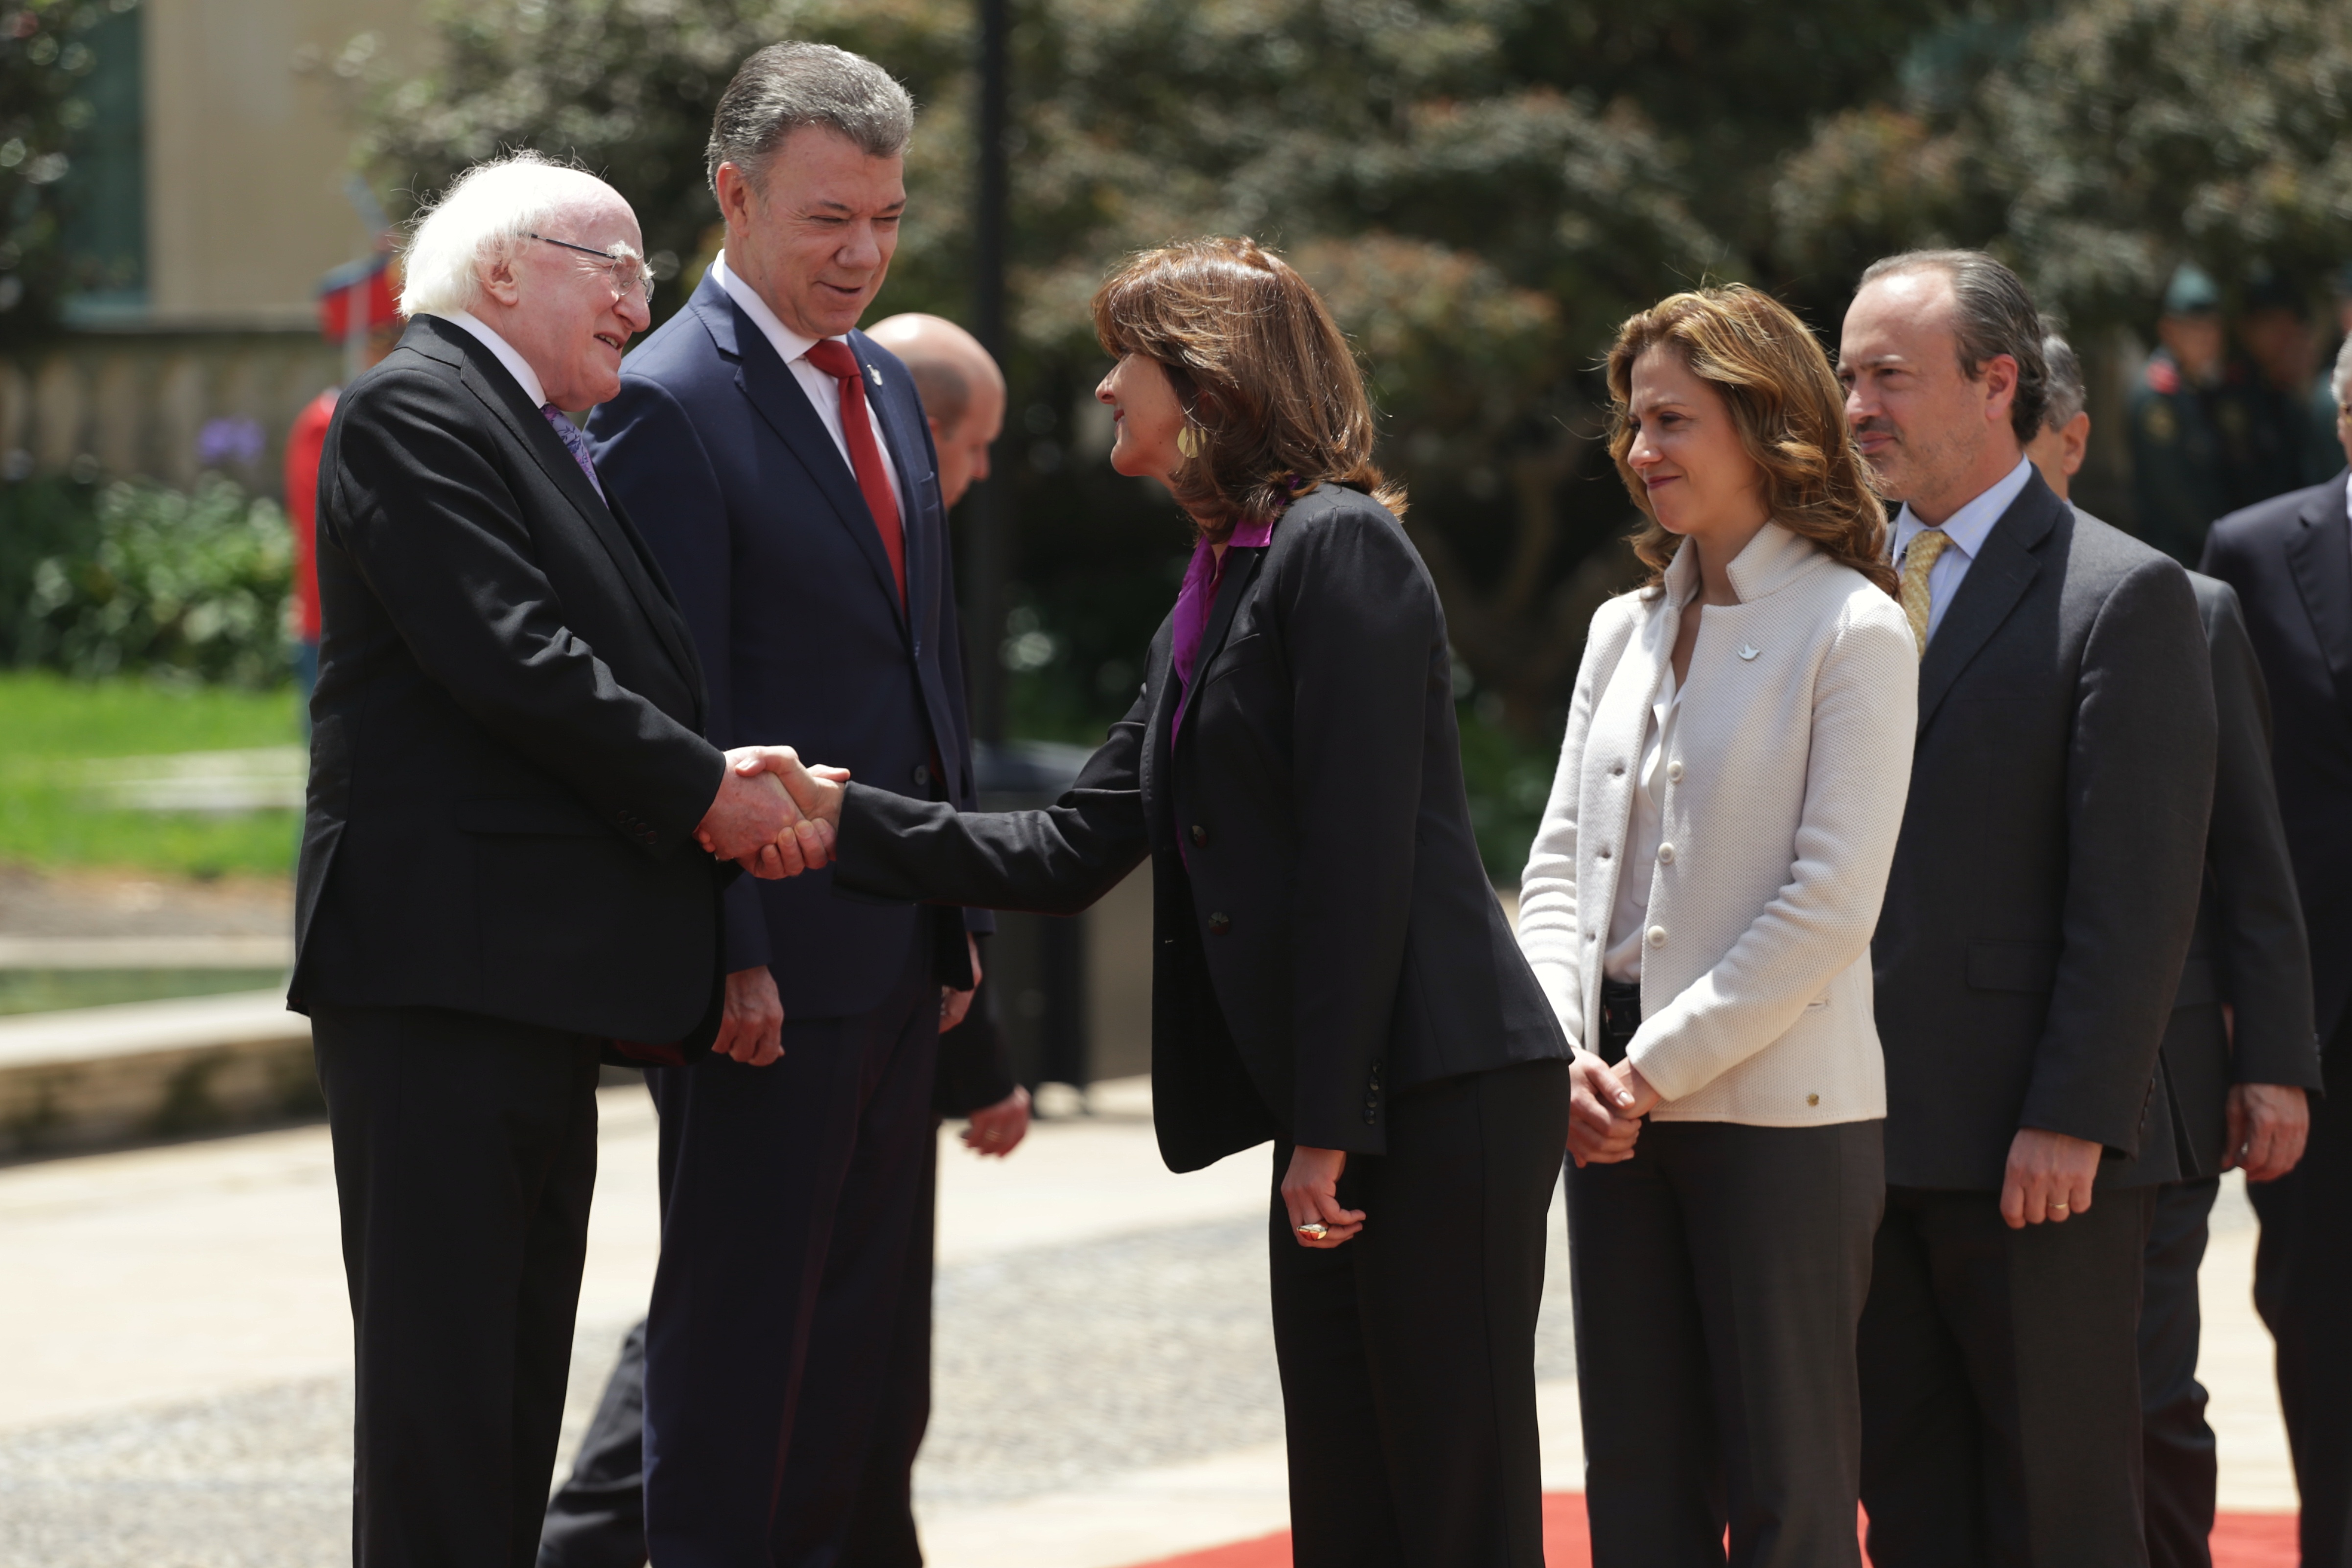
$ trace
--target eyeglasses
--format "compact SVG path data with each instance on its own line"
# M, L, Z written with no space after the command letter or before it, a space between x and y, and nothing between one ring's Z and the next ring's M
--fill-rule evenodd
M650 268L633 257L620 256L529 231L528 237L590 256L604 263L616 295L624 301L633 295L638 295L649 308L656 283Z

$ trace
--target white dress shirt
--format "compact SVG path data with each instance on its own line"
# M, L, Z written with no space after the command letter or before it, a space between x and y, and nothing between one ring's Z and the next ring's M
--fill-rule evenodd
M841 389L837 380L808 363L807 353L818 341L788 329L751 286L728 269L723 250L714 258L709 273L761 331L803 389L855 479L855 468L844 432ZM866 415L903 526L907 514L905 497L890 447L878 421L872 416L869 405Z
M2033 471L2030 459L2021 458L2015 468L2000 480L1958 509L1941 527L1951 542L1927 573L1930 604L1927 631L1930 640L1994 524L2021 493ZM1906 502L1898 514L1893 533L1893 560L1898 570L1912 540L1928 527L1915 515Z
M548 402L541 381L530 365L507 340L471 313L462 310L451 310L441 318L462 328L484 344L513 376L532 405L543 409Z
M1664 837L1664 758L1672 746L1671 733L1682 694L1669 662L1664 671L1660 693L1651 709L1638 769L1627 846L1626 867L1646 868L1655 865ZM1637 871L1619 878L1603 963L1604 978L1624 984L1639 984L1653 879Z

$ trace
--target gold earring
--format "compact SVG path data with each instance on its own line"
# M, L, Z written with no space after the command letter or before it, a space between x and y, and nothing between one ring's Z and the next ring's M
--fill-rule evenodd
M1198 436L1192 426L1188 425L1180 429L1175 443L1181 456L1189 461L1198 456L1200 446Z

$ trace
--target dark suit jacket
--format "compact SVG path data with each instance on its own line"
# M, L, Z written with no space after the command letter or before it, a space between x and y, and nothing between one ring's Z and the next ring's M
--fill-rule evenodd
M2347 521L2345 473L2321 485L2286 494L2231 514L2215 524L2205 548L2201 569L2236 589L2276 719L2271 754L2278 797L2314 962L2315 1024L2323 1044L2337 1037L2352 993L2352 522Z
M590 420L600 475L635 517L676 591L710 683L709 736L721 746L789 742L806 759L848 767L861 782L974 805L970 736L947 530L928 426L904 365L861 333L849 334L900 481L910 616L902 610L880 536L851 469L772 344L709 277L681 311L627 356L620 395ZM961 924L906 904L837 897L829 869L781 882L744 879L727 894L727 969L772 964L788 1016L855 1015L878 1005L899 977L919 930L937 945L941 980L969 984ZM950 776L930 778L935 757ZM979 912L970 929L993 929Z
M317 555L324 623L298 901L293 1005L430 1005L641 1042L707 1042L716 1019L720 873L690 837L719 790L724 760L703 736L702 671L674 601L626 518L605 506L540 412L487 348L458 326L426 315L412 321L396 350L340 398L321 465Z
M2226 1151L2226 1100L2233 1082L2319 1086L2319 1062L2312 1021L2309 953L2270 765L2271 716L2265 687L2233 590L2211 577L2190 574L2210 657L2219 728L2217 775L2197 924L2159 1059L2172 1109L2180 1177L2187 1181L2216 1175ZM2225 1004L2234 1011L2234 1038L2222 1021Z
M1394 517L1357 491L1328 486L1294 502L1265 548L1233 550L1196 662L1196 691L1172 752L1168 731L1176 695L1166 623L1150 647L1141 696L1056 805L1041 811L969 815L853 784L841 818L839 874L844 884L901 896L1058 913L1085 908L1150 854L1156 877L1153 1075L1158 1137L1171 1169L1191 1170L1270 1138L1374 1154L1385 1150L1387 1096L1438 1079L1569 1054L1563 1036L1501 912L1475 845L1463 782L1444 622L1432 581Z
M2211 678L2193 595L2179 564L2059 500L2036 475L1990 532L1924 656L1912 788L1874 950L1877 1017L1888 1075L1887 1182L1899 1186L1997 1191L2015 1131L2030 1126L2096 1141L2111 1152L2100 1178L2109 1185L2168 1180L2177 1170L2156 1060L2194 924L2213 787L2216 739Z

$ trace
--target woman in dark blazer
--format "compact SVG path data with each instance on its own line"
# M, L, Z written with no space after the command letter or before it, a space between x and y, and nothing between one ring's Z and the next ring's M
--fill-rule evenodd
M1151 643L1141 695L1057 805L1041 811L977 815L788 769L804 810L833 826L839 884L868 894L1055 913L1081 910L1150 856L1155 873L1154 1094L1158 1138L1171 1169L1185 1172L1273 1140L1272 1295L1287 1426L1296 1562L1305 1568L1538 1568L1542 1559L1533 1352L1549 1204L1569 1125L1568 1047L1482 870L1462 781L1444 619L1431 579L1395 517L1402 499L1370 462L1373 424L1353 356L1318 296L1286 264L1246 240L1204 239L1141 255L1107 283L1095 300L1097 333L1118 364L1097 393L1117 416L1114 468L1162 479L1198 526L1199 544L1174 611Z

